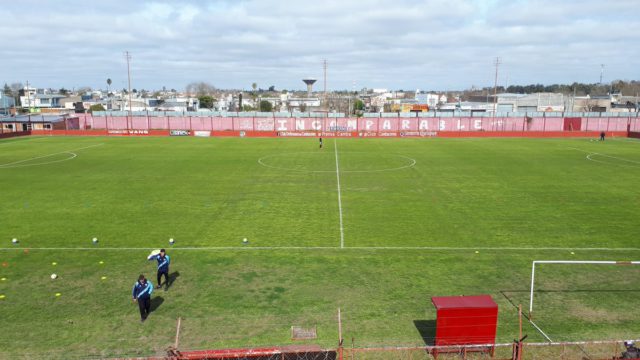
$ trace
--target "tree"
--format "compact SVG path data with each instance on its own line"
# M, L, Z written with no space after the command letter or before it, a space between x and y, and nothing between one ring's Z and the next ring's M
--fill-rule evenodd
M275 86L273 85L269 87L268 90L268 91L272 92L276 91L275 88Z
M273 107L272 103L266 100L262 100L259 104L259 108L261 112L269 112L273 111Z
M213 95L216 89L214 86L205 82L194 82L187 85L186 91L189 96L196 96ZM172 88L173 93L174 92Z
M216 99L209 95L202 95L204 96L199 96L198 98L200 105L201 108L213 109Z
M14 83L13 82L10 86L12 93L13 96L16 104L19 104L20 98L20 91L24 89L24 85L22 83L18 82Z
M13 95L13 93L11 88L6 82L4 85L3 94L9 97L12 97Z
M364 110L364 102L362 100L358 99L357 98L354 102L354 110L356 111L360 111Z
M83 95L87 93L92 91L93 90L89 87L85 86L84 87L80 87L77 91L77 92L79 95Z
M58 93L62 95L67 95L69 94L69 90L68 90L63 87L58 90Z
M106 83L107 81L108 89L108 93L110 93L110 87L112 83L112 80L109 78L107 78Z
M253 111L254 109L253 107L249 105L243 104L242 109L242 111Z
M95 105L91 105L89 109L89 112L92 113L96 111L105 111L105 109L102 104L93 104Z
M257 87L257 83L253 82L255 83L251 83L253 84L251 85L254 92L256 91Z

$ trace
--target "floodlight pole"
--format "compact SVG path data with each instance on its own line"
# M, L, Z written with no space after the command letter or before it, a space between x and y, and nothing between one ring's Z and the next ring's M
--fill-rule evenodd
M130 64L131 56L129 52L125 50L125 56L127 63L128 83L129 111L129 115L131 118L131 123L132 121L132 102L131 87L130 68ZM127 118L127 130L129 130L129 121Z
M497 87L498 73L499 65L501 64L500 59L501 58L497 57L494 64L495 65L495 69L494 90L494 107L493 111L494 117L494 122L495 124L495 119L497 115Z
M557 260L545 261L532 261L532 272L531 279L530 296L529 319L532 319L533 305L534 282L535 278L535 268L536 264L581 264L618 265L640 265L640 261L577 261Z

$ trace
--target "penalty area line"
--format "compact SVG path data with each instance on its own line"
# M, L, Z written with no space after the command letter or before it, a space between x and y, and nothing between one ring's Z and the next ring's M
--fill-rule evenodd
M361 251L368 250L372 251L379 250L392 250L396 251L411 250L438 251L450 251L473 250L492 251L496 252L503 251L556 251L560 250L569 251L610 251L614 252L621 251L640 251L640 248L581 248L577 247L573 248L565 247L417 247L378 247L374 246L368 247L350 247L328 246L221 246L217 247L170 247L171 251L183 250L186 251L210 251L233 250L342 250L352 250ZM146 251L158 248L158 246L152 247L44 247L29 247L15 246L13 247L0 247L0 251L23 250L82 251Z
M338 196L339 214L340 236L340 248L344 248L344 236L343 219L343 215L341 199L341 193L340 176L339 165L337 145L337 141L334 137L334 143L335 157L336 165L337 187Z

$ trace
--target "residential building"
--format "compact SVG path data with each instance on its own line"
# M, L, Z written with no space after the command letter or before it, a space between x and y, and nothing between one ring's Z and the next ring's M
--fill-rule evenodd
M0 114L7 115L11 114L11 109L16 106L15 105L15 99L11 96L9 96L1 92L0 93Z

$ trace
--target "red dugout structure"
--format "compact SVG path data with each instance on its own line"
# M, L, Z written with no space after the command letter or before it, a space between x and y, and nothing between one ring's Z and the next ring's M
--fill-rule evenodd
M498 306L489 295L480 295L478 296L464 296L432 297L432 302L436 309L437 313L435 341L435 346L483 345L487 344L494 345L496 337L497 326ZM475 351L493 351L493 345L486 348L474 348ZM437 357L437 352L433 354Z

